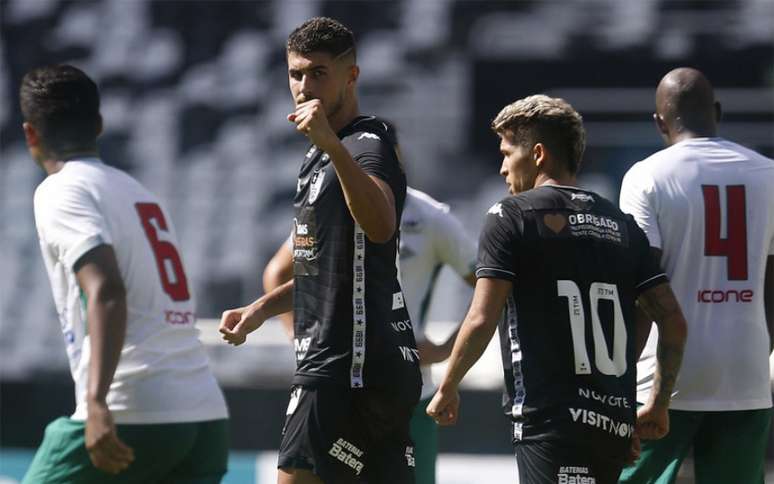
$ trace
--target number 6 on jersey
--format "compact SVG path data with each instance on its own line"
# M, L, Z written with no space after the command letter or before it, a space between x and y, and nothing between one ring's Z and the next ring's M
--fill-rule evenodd
M137 203L136 207L144 230L153 250L164 292L174 301L185 301L190 299L186 275L178 251L172 243L158 239L157 229L150 221L155 219L157 227L163 231L167 231L167 224L163 213L158 205L154 203ZM169 277L169 268L174 276L174 281Z

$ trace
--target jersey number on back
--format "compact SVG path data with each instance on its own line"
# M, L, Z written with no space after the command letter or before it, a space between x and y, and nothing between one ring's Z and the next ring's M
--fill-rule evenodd
M627 332L616 285L598 282L593 282L589 288L589 298L592 320L592 332L594 348L595 365L599 372L605 375L613 375L619 377L625 374L627 369L626 351L627 341ZM580 289L574 281L568 280L557 280L558 296L567 298L576 375L591 374L591 367L586 344L586 326L584 305ZM612 358L609 353L606 337L599 314L599 300L607 300L613 303L613 331Z
M721 214L719 188L717 185L702 185L705 210L705 256L726 256L727 262L728 280L748 280L746 213L745 185L734 185L726 187L726 239L721 238Z
M190 299L186 275L180 257L176 248L171 242L159 240L157 231L151 221L155 219L157 227L163 231L167 231L167 224L163 213L158 205L154 203L137 203L136 208L145 232L153 250L164 292L174 301L185 301ZM174 277L170 278L170 271Z

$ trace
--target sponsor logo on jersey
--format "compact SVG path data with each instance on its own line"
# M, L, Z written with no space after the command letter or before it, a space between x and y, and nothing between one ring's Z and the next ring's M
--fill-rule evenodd
M392 310L396 310L404 308L405 306L404 296L403 296L402 292L397 292L393 294L392 309Z
M595 201L592 195L584 193L572 193L571 196L571 200L573 201L578 200L584 202L593 202Z
M543 218L544 224L555 233L558 234L567 226L567 217L561 214L546 214Z
M317 171L312 175L308 198L308 203L313 204L320 194L325 177L326 171Z
M297 362L302 361L308 351L311 344L311 337L304 337L302 338L294 338L294 343L296 358Z
M178 325L185 325L189 324L193 321L194 317L194 313L190 311L183 312L171 310L165 310L165 320L167 324Z
M616 421L611 418L594 411L583 409L568 408L573 421L577 422L606 431L613 435L623 438L629 438L633 435L634 427L630 424Z
M359 140L365 138L377 140L381 140L379 136L375 134L366 132L364 132L360 134L360 136L356 139Z
M587 467L577 466L560 466L557 476L556 482L559 484L596 484L596 480L593 476L589 476L589 470Z
M398 346L399 349L404 360L410 362L418 362L419 358L418 349L402 346Z
M627 398L618 396L601 394L593 390L586 388L578 388L578 394L582 397L591 400L597 401L605 405L615 408L632 408Z
M743 303L749 303L753 301L754 291L749 289L739 291L735 290L702 289L697 292L697 302L702 303L709 303L713 304L730 302Z
M410 467L415 467L414 447L412 446L407 446L405 451L405 455L407 462L407 466Z
M503 210L502 203L498 202L499 203L495 203L492 207L490 207L487 213L497 215L502 218L503 216Z
M412 322L408 319L405 320L392 322L390 323L392 327L395 332L404 332L409 330L413 330Z
M328 453L328 454L354 470L357 475L360 475L364 467L364 463L360 460L363 456L363 451L349 442L341 438L339 438L332 446Z

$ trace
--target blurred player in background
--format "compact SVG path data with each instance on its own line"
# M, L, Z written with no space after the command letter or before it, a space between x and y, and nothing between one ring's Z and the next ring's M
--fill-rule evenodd
M397 258L399 226L406 193L406 178L398 156L392 130L377 117L360 115L356 93L358 74L354 38L350 30L335 20L315 17L291 32L287 45L289 85L297 108L287 119L312 142L302 161L295 199L293 279L245 307L223 312L220 330L228 343L240 344L269 317L293 310L297 365L279 456L279 483L414 482L414 457L408 423L420 394L421 381L418 354L412 330L397 323L410 320L398 279Z
M409 324L413 327L420 359L423 382L420 402L415 409L411 421L411 437L415 444L416 474L416 484L434 484L438 451L438 435L437 424L426 414L425 409L435 390L432 378L431 365L448 358L457 333L457 329L440 345L430 340L425 333L427 320L426 318L438 274L444 265L448 265L464 280L470 285L474 285L475 245L460 222L450 211L448 205L439 202L421 191L408 187L405 207L401 221L400 258L400 278L411 321L395 323L401 325ZM268 292L288 281L293 276L292 243L283 243L267 266L263 275L264 289ZM292 312L281 315L283 326L292 334Z
M659 438L668 431L667 408L680 362L686 325L666 278L649 251L647 239L635 222L598 194L574 187L585 143L585 133L580 115L564 100L538 95L521 99L503 108L491 125L500 138L503 161L500 172L513 195L490 207L479 243L478 278L471 307L453 349L446 376L426 411L441 424L454 424L459 416L458 384L487 347L504 307L507 311L500 330L507 401L504 409L513 422L513 439L520 483L574 482L615 483L632 450L635 425L635 301L648 308L661 330L656 381L651 398L639 412L639 431L644 437Z
M128 175L101 162L96 140L102 129L98 88L88 76L74 67L63 65L37 68L23 77L20 94L26 141L32 156L48 175L34 193L34 213L44 261L49 275L76 390L76 412L69 418L59 418L46 427L45 437L25 477L24 483L219 483L227 468L227 409L195 327L195 304L178 251L174 227L161 201Z
M670 278L690 327L681 373L670 407L671 432L665 439L644 443L640 460L622 474L622 482L673 482L688 450L693 445L697 483L762 483L772 404L768 359L774 343L774 161L716 135L721 110L709 81L696 69L678 68L665 75L656 89L656 126L669 147L634 165L624 177L620 198L620 209L633 215ZM638 399L641 403L654 382L655 328L638 365Z

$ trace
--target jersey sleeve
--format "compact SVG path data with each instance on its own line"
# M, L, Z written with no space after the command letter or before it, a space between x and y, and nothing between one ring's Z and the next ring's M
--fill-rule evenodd
M517 249L522 239L520 230L522 226L521 213L514 207L508 207L505 201L495 204L489 209L479 241L478 256L478 262L475 274L477 278L492 278L516 281L516 259Z
M362 131L352 134L347 141L347 147L354 161L359 164L366 174L379 178L387 183L393 191L393 195L398 199L401 192L405 192L405 176L393 144L380 138L385 134L378 134L366 131Z
M466 277L474 272L476 268L476 246L457 217L449 211L447 206L444 210L439 210L435 223L434 240L438 259L445 264L451 266L460 277Z
M47 186L36 192L34 200L34 209L37 228L42 245L48 248L56 258L72 269L82 256L95 247L105 244L111 244L112 240L105 220L94 199L86 189L73 185L67 185L60 187Z
M621 187L619 203L621 211L632 215L640 228L644 231L651 247L662 248L661 236L658 224L654 186L651 178L644 170L641 164L636 164L625 175Z
M632 245L635 255L638 259L635 287L637 291L641 293L664 282L668 282L668 278L653 253L650 247L649 241L644 232L633 219L627 217L631 235Z

